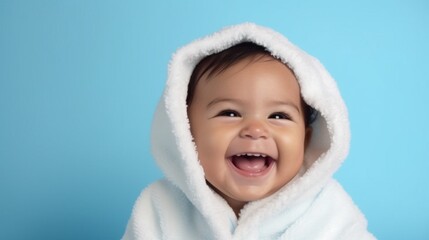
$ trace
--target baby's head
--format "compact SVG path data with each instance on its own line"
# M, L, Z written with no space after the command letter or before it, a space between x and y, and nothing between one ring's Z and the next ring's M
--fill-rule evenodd
M246 203L264 198L274 193L294 178L300 170L304 160L304 151L311 135L311 129L310 125L315 115L314 110L305 103L301 97L299 85L292 71L282 62L272 57L265 48L250 42L244 42L220 52L206 57L198 63L193 72L188 87L187 104L191 130L197 149L200 162L204 170L206 179L209 185L224 198L237 214Z

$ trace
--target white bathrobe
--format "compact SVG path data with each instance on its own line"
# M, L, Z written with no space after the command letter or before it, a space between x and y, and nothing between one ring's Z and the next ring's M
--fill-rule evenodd
M298 239L315 240L330 239L361 240L374 238L367 230L366 219L337 181L333 179L333 175L348 153L350 137L347 110L338 90L335 82L319 61L293 45L285 37L270 29L249 23L245 23L227 28L191 43L177 51L171 60L166 88L155 114L152 131L152 147L153 155L165 175L165 179L154 183L145 189L136 202L124 236L123 240L142 239L173 239L182 240L203 239L236 240L271 239ZM299 83L303 99L320 113L317 119L312 125L313 129L312 137L305 153L304 166L296 177L270 197L249 203L242 208L239 219L223 198L214 192L206 183L203 170L198 160L195 146L192 140L186 106L187 87L192 72L197 63L206 56L223 50L244 41L250 41L265 47L276 58L288 65L293 71Z

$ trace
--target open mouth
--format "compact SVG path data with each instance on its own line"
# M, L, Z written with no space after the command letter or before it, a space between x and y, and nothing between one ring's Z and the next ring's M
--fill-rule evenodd
M241 173L245 175L254 176L262 175L272 166L275 161L273 158L265 154L257 153L239 153L241 154L236 154L230 157L230 160L233 166Z

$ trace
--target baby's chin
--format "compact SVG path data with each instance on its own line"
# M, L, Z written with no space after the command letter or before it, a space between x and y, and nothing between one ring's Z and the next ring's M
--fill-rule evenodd
M259 187L251 186L242 187L232 192L223 192L216 188L211 184L207 181L208 185L218 194L224 199L228 202L229 205L235 205L239 204L244 205L250 202L252 202L264 199L272 195L280 189L281 187L273 189L268 189L264 191L264 190Z

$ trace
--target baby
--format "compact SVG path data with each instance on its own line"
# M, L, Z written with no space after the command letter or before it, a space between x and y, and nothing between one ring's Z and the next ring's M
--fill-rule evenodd
M319 62L294 46L279 34L269 29L248 23L225 29L215 34L192 43L178 51L171 62L168 82L164 95L155 115L153 130L153 154L167 178L153 184L144 190L137 201L123 239L351 239L375 239L367 230L366 220L350 198L332 176L348 153L349 135L347 111L333 80Z
M305 146L311 135L309 108L300 97L299 85L292 72L286 65L274 58L262 47L250 42L243 42L219 53L205 58L197 65L190 79L188 90L188 113L192 134L194 138L200 162L204 170L208 184L220 195L224 198L238 216L240 211L246 203L264 198L274 193L291 180L299 171L303 163Z

